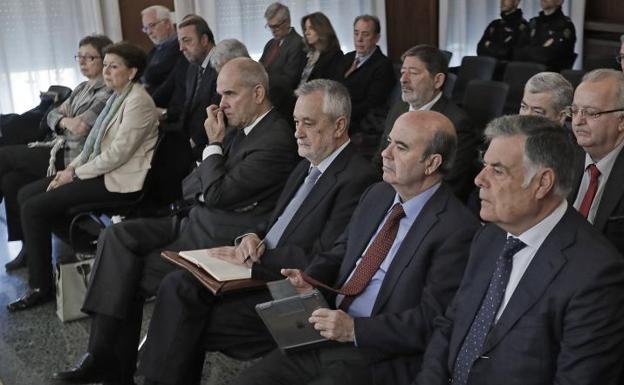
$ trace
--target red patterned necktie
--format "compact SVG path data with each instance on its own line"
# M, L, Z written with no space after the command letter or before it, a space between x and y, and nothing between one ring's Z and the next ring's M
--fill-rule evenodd
M360 60L359 59L356 55L351 67L345 72L344 77L346 78L350 76L357 68Z
M268 68L277 55L279 51L280 47L280 42L279 40L275 40L275 42L271 48L271 50L268 54L264 64L265 64L265 68Z
M587 167L590 173L590 180L589 185L581 204L579 208L579 213L588 219L588 215L598 188L598 179L600 175L600 172L594 163Z
M406 216L401 203L396 203L392 208L390 214L382 227L362 257L360 262L355 269L349 280L338 290L334 289L323 284L304 274L303 275L304 280L314 286L319 286L345 296L340 305L340 309L346 311L355 298L365 289L387 255L396 237L398 231L400 219Z

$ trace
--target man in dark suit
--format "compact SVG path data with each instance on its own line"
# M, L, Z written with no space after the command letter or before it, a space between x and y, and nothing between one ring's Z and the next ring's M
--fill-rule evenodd
M333 309L318 309L312 313L310 320L321 335L334 342L326 346L284 355L276 350L241 375L236 384L300 384L323 383L364 384L409 384L420 365L420 361L432 329L434 316L441 314L452 298L463 273L470 241L479 224L475 217L458 201L443 183L441 169L449 168L454 153L456 138L451 122L441 114L429 110L405 113L396 122L390 136L390 144L384 152L384 183L375 184L365 192L344 233L330 251L317 255L303 273L297 269L281 270L299 292L311 291L313 279L340 288L341 295L335 296L329 290L325 294ZM422 130L412 130L415 124Z
M306 267L311 256L330 249L347 224L362 192L378 178L370 163L355 153L347 132L350 103L348 91L339 83L329 80L313 80L301 86L297 91L299 97L294 111L299 154L305 158L292 173L274 211L271 221L240 237L240 243L235 247L226 246L212 250L233 263L251 265L253 278L267 280L281 279L280 268L286 266ZM274 342L255 311L254 305L272 299L266 289L243 293L234 293L215 297L188 272L174 272L165 278L160 288L139 372L145 375L147 384L189 384L198 383L203 365L205 350L220 350L235 358L248 359L266 353L275 347ZM316 182L309 179L314 175L318 176ZM314 187L306 188L310 182ZM304 191L310 192L303 198ZM260 245L261 236L265 242ZM247 255L251 259L244 262Z
M449 173L445 175L444 180L461 200L465 202L473 186L473 179L477 172L476 163L480 138L465 112L441 93L448 69L447 61L441 51L434 47L426 45L418 45L407 50L402 56L402 63L400 83L402 100L392 106L385 123L385 128L374 163L381 164L381 152L386 146L388 136L396 119L406 111L423 110L430 110L439 112L451 120L455 128L458 138L458 143L456 161Z
M527 385L558 384L615 384L622 368L621 361L624 350L624 262L621 255L565 201L565 195L573 188L574 171L569 164L576 150L570 135L556 123L545 118L532 116L505 116L492 121L485 130L490 143L484 158L484 168L474 181L480 187L481 217L488 222L474 237L464 278L451 305L444 316L436 320L436 329L425 354L422 370L415 382L422 385L465 384L484 385L510 383Z
M290 13L288 7L278 2L270 4L265 11L266 27L271 31L273 38L266 43L260 61L265 67L269 75L270 86L269 97L278 110L288 119L292 116L294 105L293 93L299 82L302 69L306 60L302 36L297 33L291 26Z
M265 70L259 63L247 58L238 58L230 61L223 67L217 81L217 90L222 97L219 107L211 104L205 124L209 143L204 150L202 163L185 179L183 189L186 199L195 202L185 218L172 217L126 221L108 228L100 235L95 261L83 310L93 316L88 352L75 369L54 374L54 378L59 381L88 383L109 380L132 384L141 321L143 298L156 293L161 278L176 267L159 257L162 250L185 250L211 247L230 242L251 224L266 220L274 207L286 179L296 161L295 146L290 127L272 107L266 95L268 80ZM226 118L229 127L226 132Z
M342 81L350 93L352 102L351 133L363 132L379 134L381 125L388 111L388 97L395 83L395 78L392 63L388 57L383 54L377 44L380 37L380 23L377 17L369 15L362 15L355 18L354 25L354 42L355 50L346 54L343 59L340 71L343 75Z
M569 198L570 203L591 223L624 254L624 153L621 149L624 145L624 95L621 90L624 89L624 73L616 70L599 69L586 74L576 90L572 107L567 111L572 118L573 131L579 145L585 151L575 164L579 176L574 190Z

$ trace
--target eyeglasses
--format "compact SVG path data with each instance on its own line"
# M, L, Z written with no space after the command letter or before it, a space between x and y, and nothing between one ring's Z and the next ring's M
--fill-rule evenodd
M264 27L272 30L276 30L280 28L286 21L287 20L284 20L277 24L273 24L273 25L267 23Z
M564 113L567 117L571 118L575 117L579 115L586 118L597 119L604 114L624 111L624 108L621 108L603 111L591 108L580 108L573 106L571 106L564 109Z
M615 59L618 64L621 64L624 59L624 53L620 54L619 54L615 56Z
M83 55L85 56L79 55L75 55L74 58L77 62L81 62L79 61L83 60L87 62L92 62L97 59L101 58L101 56Z
M165 20L166 19L162 19L155 22L150 23L146 26L144 26L143 25L142 30L144 33L148 33L149 31L154 29L157 25Z

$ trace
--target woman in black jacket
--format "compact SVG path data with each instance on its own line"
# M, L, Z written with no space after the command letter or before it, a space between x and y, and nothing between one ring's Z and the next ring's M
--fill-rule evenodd
M316 12L305 16L301 19L301 24L304 35L304 42L307 52L307 60L302 70L300 85L310 80L323 78L335 80L339 80L339 69L343 54L340 45L333 27L327 16L320 12Z

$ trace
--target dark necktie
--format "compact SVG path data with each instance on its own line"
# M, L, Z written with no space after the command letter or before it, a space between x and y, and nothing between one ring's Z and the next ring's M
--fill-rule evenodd
M354 299L365 289L387 255L391 247L395 240L398 230L400 221L405 215L402 205L397 202L392 208L390 214L382 227L362 257L360 262L355 269L349 280L338 290L328 287L303 273L303 279L311 285L324 288L345 296L339 306L341 310L347 311Z
M590 180L589 185L581 204L579 208L579 213L587 218L595 196L598 188L598 181L600 174L600 172L594 163L587 167L587 169L590 173Z
M266 245L270 249L275 248L287 226L290 222L314 186L321 173L319 169L315 167L312 167L304 181L275 223L270 228L264 240Z
M193 105L196 101L197 96L199 92L201 85L205 69L204 68L200 66L197 73L195 87L193 92L191 105Z
M245 139L246 135L244 131L244 129L236 129L236 133L234 134L232 139L229 143L226 150L225 149L225 154L226 156L230 156L235 153L237 149L241 142Z
M266 68L270 67L271 64L278 54L280 49L280 40L275 40L275 42L271 48L271 49L268 54L264 64Z
M465 385L468 380L469 374L473 364L480 355L488 334L492 326L503 299L513 265L513 256L519 251L526 246L522 241L514 237L508 237L502 252L496 262L496 266L486 294L469 330L464 340L455 362L453 373L453 384L460 385Z

